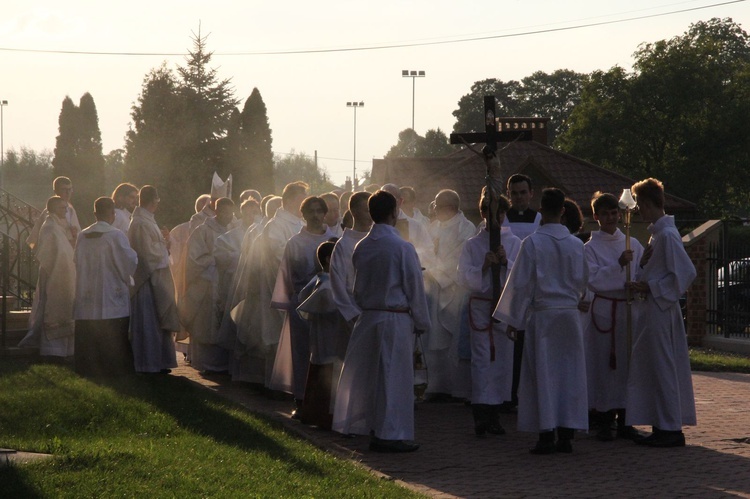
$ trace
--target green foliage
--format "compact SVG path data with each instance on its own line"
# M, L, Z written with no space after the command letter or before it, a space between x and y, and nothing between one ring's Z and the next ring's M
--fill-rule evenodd
M234 122L229 132L227 143L229 165L234 177L235 184L241 189L254 188L265 194L274 193L274 165L271 130L269 125L266 106L258 89L254 88L251 94L246 101L241 113L235 113Z
M114 379L86 380L59 366L26 366L10 359L0 364L0 432L3 436L3 446L29 451L55 453L55 458L21 466L0 466L0 497L393 497L412 497L416 495L391 483L372 476L362 469L336 459L288 434L277 424L251 414L180 377L162 376L133 376Z
M93 222L93 205L96 198L104 194L104 160L102 150L101 135L98 122L98 115L93 97L86 92L81 98L77 107L67 95L63 101L59 119L59 134L56 141L53 163L55 176L66 176L72 180L75 190L75 195L71 202L76 206L79 220L83 227Z
M455 152L456 149L450 145L448 136L439 128L435 129L431 129L426 132L424 137L419 136L413 129L409 128L399 132L399 139L397 144L391 147L384 157L387 159L391 158L406 157L443 157Z
M697 371L720 372L727 372L750 373L750 358L746 355L724 352L701 348L690 348L690 357L691 369Z
M507 82L493 78L475 82L472 86L469 94L462 96L458 103L459 108L452 112L456 119L453 129L454 132L484 131L484 96L491 95L496 96L498 117L550 117L549 130L549 143L554 144L558 134L567 130L569 115L580 99L582 89L588 78L587 75L564 69L548 74L542 71L537 71L519 81L511 80Z
M18 184L37 184L44 185L49 189L53 180L52 159L52 152L48 150L36 151L23 146L19 150L11 149L5 151L3 179L6 183L11 185Z
M274 178L276 183L274 191L280 195L285 185L292 182L302 180L310 185L310 193L315 195L331 191L337 187L330 182L326 172L318 167L314 159L303 153L296 153L293 149L288 155L277 155L274 166Z
M732 213L746 213L747 197L750 192L750 179L745 171L750 159L750 129L745 125L750 112L750 37L732 19L714 19L693 24L682 36L641 45L635 55L634 72L628 73L619 68L594 73L584 90L581 103L571 115L571 125L558 144L567 152L635 178L653 176L663 180L669 192L693 201L709 216L721 216Z
M145 78L137 104L132 107L130 128L126 136L125 179L138 185L149 184L156 186L164 202L157 217L170 226L183 222L192 213L195 199L210 189L212 175L215 170L224 178L231 172L225 159L226 141L236 103L229 79L219 80L215 69L208 68L213 53L206 51L206 38L197 33L193 38L193 49L189 51L185 66L178 67L175 73L164 65L151 71Z

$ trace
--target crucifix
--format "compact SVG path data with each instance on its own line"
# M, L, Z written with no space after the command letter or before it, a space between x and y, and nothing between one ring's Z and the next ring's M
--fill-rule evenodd
M486 222L490 238L490 251L495 252L501 246L501 230L497 222L498 196L502 194L503 182L500 176L500 165L497 153L497 142L513 142L517 140L531 140L531 130L498 131L496 115L496 102L494 96L484 96L484 115L485 131L476 133L451 133L450 138L450 144L463 144L473 150L469 144L484 143L482 155L486 165L486 192L489 199L489 207ZM493 312L501 295L500 276L500 264L491 265L493 292L493 300L491 309ZM490 355L491 361L495 361L495 350L491 325L490 327ZM494 319L490 318L490 325Z

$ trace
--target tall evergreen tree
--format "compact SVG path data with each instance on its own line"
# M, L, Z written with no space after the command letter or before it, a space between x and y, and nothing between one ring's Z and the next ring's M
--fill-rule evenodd
M78 216L82 224L93 221L93 202L98 197L104 194L104 161L101 142L101 134L98 123L98 116L93 97L87 92L81 98L77 107L67 95L63 101L59 119L59 134L56 140L55 155L53 162L55 176L67 176L73 181L75 188L74 205L78 207Z
M189 186L189 190L195 197L209 189L213 172L217 171L222 177L226 177L229 173L224 156L225 139L232 114L239 102L235 98L230 79L218 80L217 70L209 67L213 52L206 51L207 36L202 36L200 30L193 37L193 49L189 51L185 66L178 67L177 71L181 79L180 86L181 93L185 101L185 110L187 114L187 124L193 125L186 130L187 148L183 153L188 153L183 156L184 166L195 181L195 185Z
M170 225L180 223L190 216L196 195L193 190L194 179L186 165L182 160L188 156L187 150L191 140L188 131L193 127L188 119L178 81L174 73L163 64L161 67L151 70L144 80L138 102L132 107L130 127L126 135L126 143L124 179L138 185L151 184L157 187L164 202L160 208L160 219Z
M265 194L274 192L274 162L272 148L272 132L269 125L266 106L258 89L254 88L250 96L246 101L240 116L240 139L239 162L232 166L237 178L236 185L246 188L254 188Z

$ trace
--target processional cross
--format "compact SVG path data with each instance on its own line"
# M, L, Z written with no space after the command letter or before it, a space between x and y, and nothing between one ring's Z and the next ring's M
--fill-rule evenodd
M485 143L482 153L486 166L486 173L485 180L487 196L489 197L489 207L487 221L487 229L490 235L490 246L489 251L495 252L501 244L501 230L497 223L498 197L502 192L504 183L500 177L499 160L497 154L497 142L513 142L519 140L532 140L531 130L520 130L498 131L496 115L496 102L494 96L484 96L484 114L485 132L473 133L451 133L450 138L450 144L463 144L470 147L470 144ZM493 297L491 310L493 312L499 300L502 289L500 285L500 273L501 269L499 264L493 264L491 268L492 275ZM490 316L490 347L491 361L495 361L495 350L492 329L493 320Z

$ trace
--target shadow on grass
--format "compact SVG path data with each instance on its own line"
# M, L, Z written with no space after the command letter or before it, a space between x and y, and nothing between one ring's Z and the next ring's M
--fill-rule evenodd
M12 498L20 498L35 499L44 497L40 491L33 487L29 480L26 476L22 468L13 464L6 465L4 464L0 466L0 487L3 497Z
M294 451L247 422L231 414L231 410L248 412L240 406L232 403L182 377L155 375L136 375L120 378L98 378L89 380L110 388L125 396L136 398L156 407L173 418L181 428L196 434L208 437L220 443L238 448L246 452L262 452L275 459L289 463L297 470L309 474L321 476L325 474L321 468L296 455ZM250 415L271 428L282 429L279 424L254 414Z

